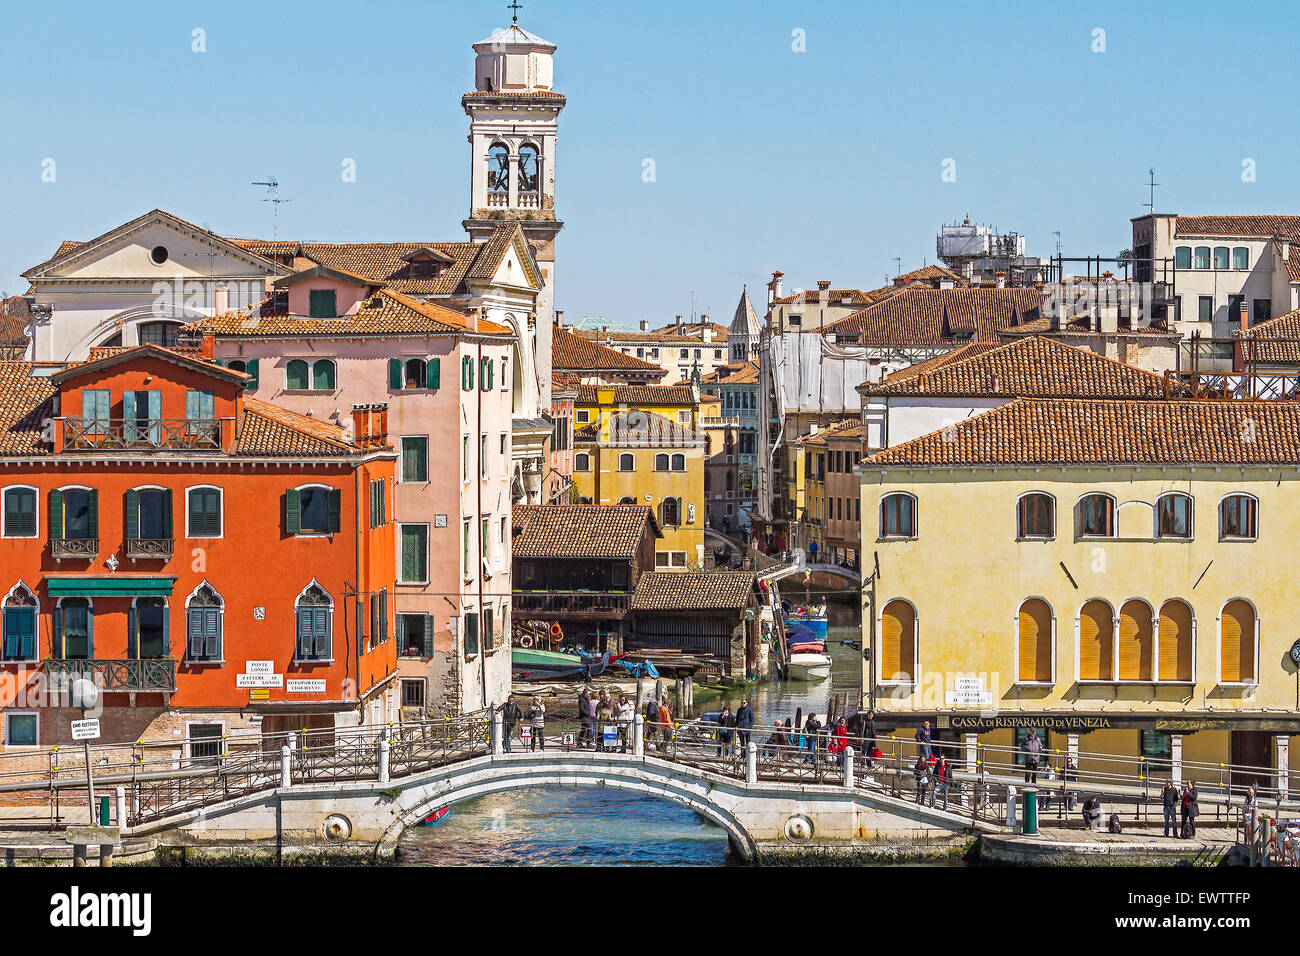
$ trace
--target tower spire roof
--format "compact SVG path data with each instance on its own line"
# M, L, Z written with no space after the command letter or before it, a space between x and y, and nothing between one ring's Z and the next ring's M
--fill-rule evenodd
M736 309L729 329L731 333L757 336L762 331L754 308L748 295L747 286L742 290L742 295Z

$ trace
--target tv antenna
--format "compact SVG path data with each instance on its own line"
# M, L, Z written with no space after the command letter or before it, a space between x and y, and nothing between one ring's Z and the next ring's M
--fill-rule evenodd
M902 263L901 257L895 257L893 261L896 263L896 268L895 277L902 276L901 261Z
M1154 215L1154 191L1157 185L1162 185L1155 181L1155 172L1154 168L1149 168L1149 179L1150 199L1147 205L1150 213Z
M293 200L278 198L278 180L272 175L267 181L255 181L250 184L266 186L271 196L262 200L273 204L273 241L278 240L278 205Z

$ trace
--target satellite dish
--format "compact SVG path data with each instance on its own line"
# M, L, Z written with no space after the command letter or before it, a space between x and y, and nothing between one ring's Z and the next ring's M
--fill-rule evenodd
M92 681L85 678L78 678L71 683L70 693L72 706L88 709L94 707L97 702L99 694L99 687Z

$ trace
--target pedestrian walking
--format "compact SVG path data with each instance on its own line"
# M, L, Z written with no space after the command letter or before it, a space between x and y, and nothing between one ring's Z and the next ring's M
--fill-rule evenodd
M530 749L535 751L540 747L540 751L545 751L544 729L545 725L545 706L539 697L533 696L527 716L532 730L532 737Z
M929 805L932 810L935 806L936 797L941 791L943 800L943 809L947 811L950 783L950 768L946 759L946 755L941 752L938 756L932 771L933 778L932 782L933 786L929 798Z
M511 752L511 741L515 728L520 722L523 716L522 710L515 697L511 694L502 710L504 735L504 748L505 752Z
M1025 768L1025 784L1036 784L1040 756L1044 745L1035 728L1030 728L1029 732L1022 745Z
M847 724L845 718L841 716L837 720L829 742L828 753L833 756L837 766L843 766L844 755L848 746L848 739Z
M1198 799L1198 793L1194 781L1188 780L1185 784L1181 796L1182 824L1182 837L1190 839L1196 835L1195 819L1199 812Z
M627 753L631 729L635 716L635 707L627 698L626 694L622 694L615 710L615 719L618 726L618 732L620 744L620 753Z
M923 755L919 755L913 768L916 790L916 801L919 806L924 803L926 792L930 783L930 764Z
M1164 836L1177 838L1180 834L1178 818L1178 810L1180 803L1180 795L1177 787L1171 778L1165 782L1161 792L1161 800L1163 812Z
M873 761L877 749L876 744L875 710L868 710L861 729L863 741L862 750L867 759L867 768L872 769Z
M718 729L716 733L717 746L715 751L716 755L721 756L725 750L730 751L736 724L736 720L729 707L725 704L717 719Z
M932 755L932 743L930 727L928 720L924 720L914 739L918 744L921 756L925 761L930 762Z
M660 699L656 716L658 725L662 735L659 745L660 752L666 751L671 741L672 729L672 717L668 700L666 696Z
M737 729L737 735L741 751L746 751L751 739L752 732L755 722L755 713L748 700L743 698L740 708L735 712L735 722Z

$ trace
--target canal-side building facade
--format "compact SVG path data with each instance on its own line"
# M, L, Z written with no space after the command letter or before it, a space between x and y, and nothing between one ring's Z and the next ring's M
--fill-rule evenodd
M244 392L248 376L189 353L143 346L100 349L94 359L57 368L24 362L0 363L0 550L0 671L5 681L0 746L5 752L71 743L69 721L81 715L53 690L62 681L85 677L101 685L105 740L174 740L200 755L219 753L221 733L260 728L267 732L385 720L392 716L395 661L392 619L395 574L391 512L395 453L389 442L382 403L351 407L346 428L255 399Z
M880 573L874 609L864 613L864 639L874 642L863 680L883 724L911 728L928 718L943 735L1011 746L1033 725L1055 750L1286 769L1291 738L1300 732L1293 705L1296 679L1291 623L1300 611L1290 577L1300 526L1294 503L1300 454L1300 408L1291 403L1090 399L1021 399L868 457L862 464L863 549L878 554Z

